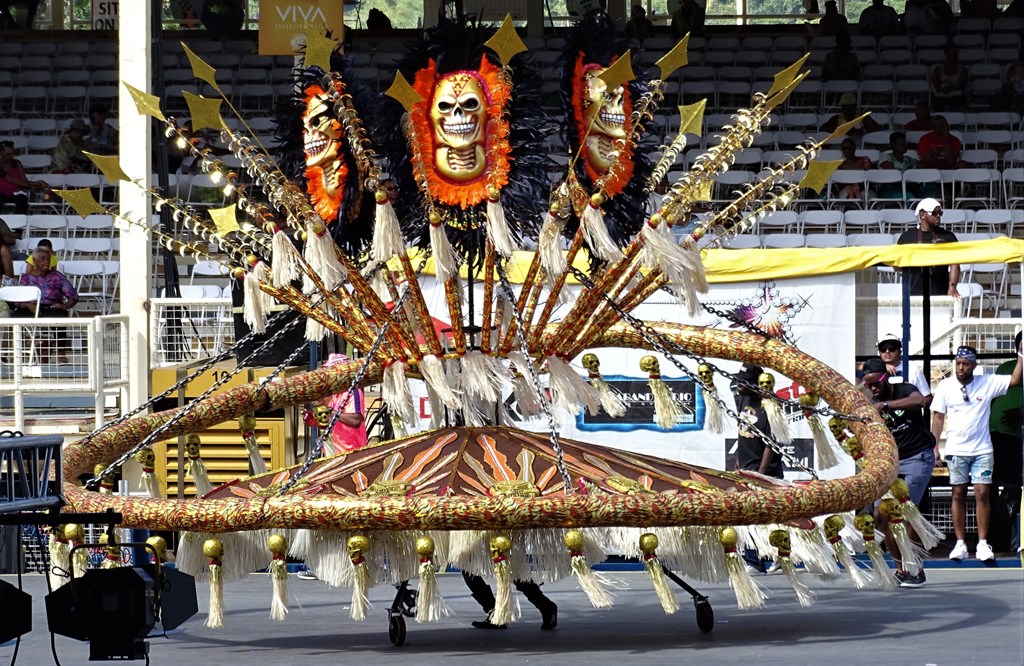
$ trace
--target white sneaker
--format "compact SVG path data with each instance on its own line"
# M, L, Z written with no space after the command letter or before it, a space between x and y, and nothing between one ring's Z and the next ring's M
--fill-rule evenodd
M769 575L781 572L782 568L781 563L777 561L774 561L771 566L767 569L766 574Z
M994 553L991 547L986 543L978 543L976 551L976 557L982 562L994 560Z
M964 559L969 556L968 550L965 544L961 542L956 545L951 552L949 556L949 560L955 560L959 561Z
M752 576L759 576L764 574L764 572L750 564L746 564L746 573Z

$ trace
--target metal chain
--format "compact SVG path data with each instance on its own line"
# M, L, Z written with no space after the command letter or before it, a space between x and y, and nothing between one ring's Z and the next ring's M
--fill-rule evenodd
M85 483L86 487L94 487L100 483L103 478L112 474L119 468L134 457L136 453L158 439L164 433L188 414L199 404L241 371L250 360L274 344L286 333L305 319L301 318L296 318L274 333L232 370L221 377L191 403L182 409L158 427L139 443L113 462L105 469Z
M669 345L676 348L682 353L697 361L700 357L685 350L671 342L647 324L639 320L623 310L608 294L602 293L602 295L623 319L631 326L656 350L665 356L668 361L703 388L706 395L711 395L727 414L739 423L740 415L719 399L714 391L708 391L709 387L675 358L674 353L668 350ZM776 452L791 466L807 473L814 479L819 478L815 471L801 464L792 456L787 453L782 445L772 436L761 431L753 424L746 425L766 444ZM595 289L594 283L578 269L572 268L574 274L588 289ZM751 385L741 381L746 387Z
M515 305L516 301L503 266L497 264L496 268L500 279L499 285L503 295L511 307L517 322L516 333L520 348L527 362L527 368L532 382L540 400L540 405L546 417L549 427L549 438L556 455L556 466L565 483L565 495L573 494L572 478L564 462L564 451L560 443L558 431L551 408L551 401L541 384L537 370L530 353L524 332L526 328L521 312Z

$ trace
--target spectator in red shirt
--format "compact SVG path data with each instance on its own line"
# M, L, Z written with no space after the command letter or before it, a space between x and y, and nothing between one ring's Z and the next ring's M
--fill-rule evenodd
M942 115L935 115L933 121L933 129L921 137L918 144L918 152L921 166L925 168L950 169L965 167L967 165L959 159L963 149L961 140L950 133L948 121Z

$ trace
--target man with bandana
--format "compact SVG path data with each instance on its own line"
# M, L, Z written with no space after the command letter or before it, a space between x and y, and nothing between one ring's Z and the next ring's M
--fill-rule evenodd
M1022 373L1022 358L1020 351L1011 375L974 375L977 364L977 350L969 346L962 346L957 349L953 376L945 379L937 385L931 409L933 413L932 434L938 441L945 425L946 433L945 457L952 487L952 516L957 542L948 558L959 561L969 556L965 542L966 526L966 492L968 482L974 486L979 541L975 554L980 561L991 561L995 556L987 540L991 510L990 497L993 469L993 447L989 426L992 399L1007 394L1008 388L1021 385Z
M927 400L912 383L890 383L890 369L882 358L872 358L865 361L863 383L871 391L873 404L884 420L897 444L899 461L899 475L907 484L912 502L919 504L930 481L935 464L934 441L925 423L923 409ZM887 517L876 510L875 516L885 535L888 551L896 559L897 568L895 576L901 587L922 587L926 581L923 569L915 576L903 568L896 542L887 526ZM912 538L917 538L908 524L908 530Z

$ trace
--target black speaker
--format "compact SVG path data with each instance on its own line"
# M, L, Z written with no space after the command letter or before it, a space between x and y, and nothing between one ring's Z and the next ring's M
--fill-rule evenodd
M31 595L19 589L8 582L0 580L0 608L4 608L4 620L0 624L0 645L19 636L29 633L32 629Z
M297 319L305 319L302 314L291 309L281 316L277 316L280 311L275 309L268 315L268 319L275 319L276 323L268 328L266 333L255 335L245 343L236 346L235 353L240 367L277 367L299 347L308 347L309 343L305 338L305 322L298 323L273 344L252 358L249 356L279 329ZM232 279L232 300L235 340L238 341L251 332L243 317L243 289L240 281ZM308 365L308 354L299 353L292 362L292 366ZM288 306L278 305L284 310Z

